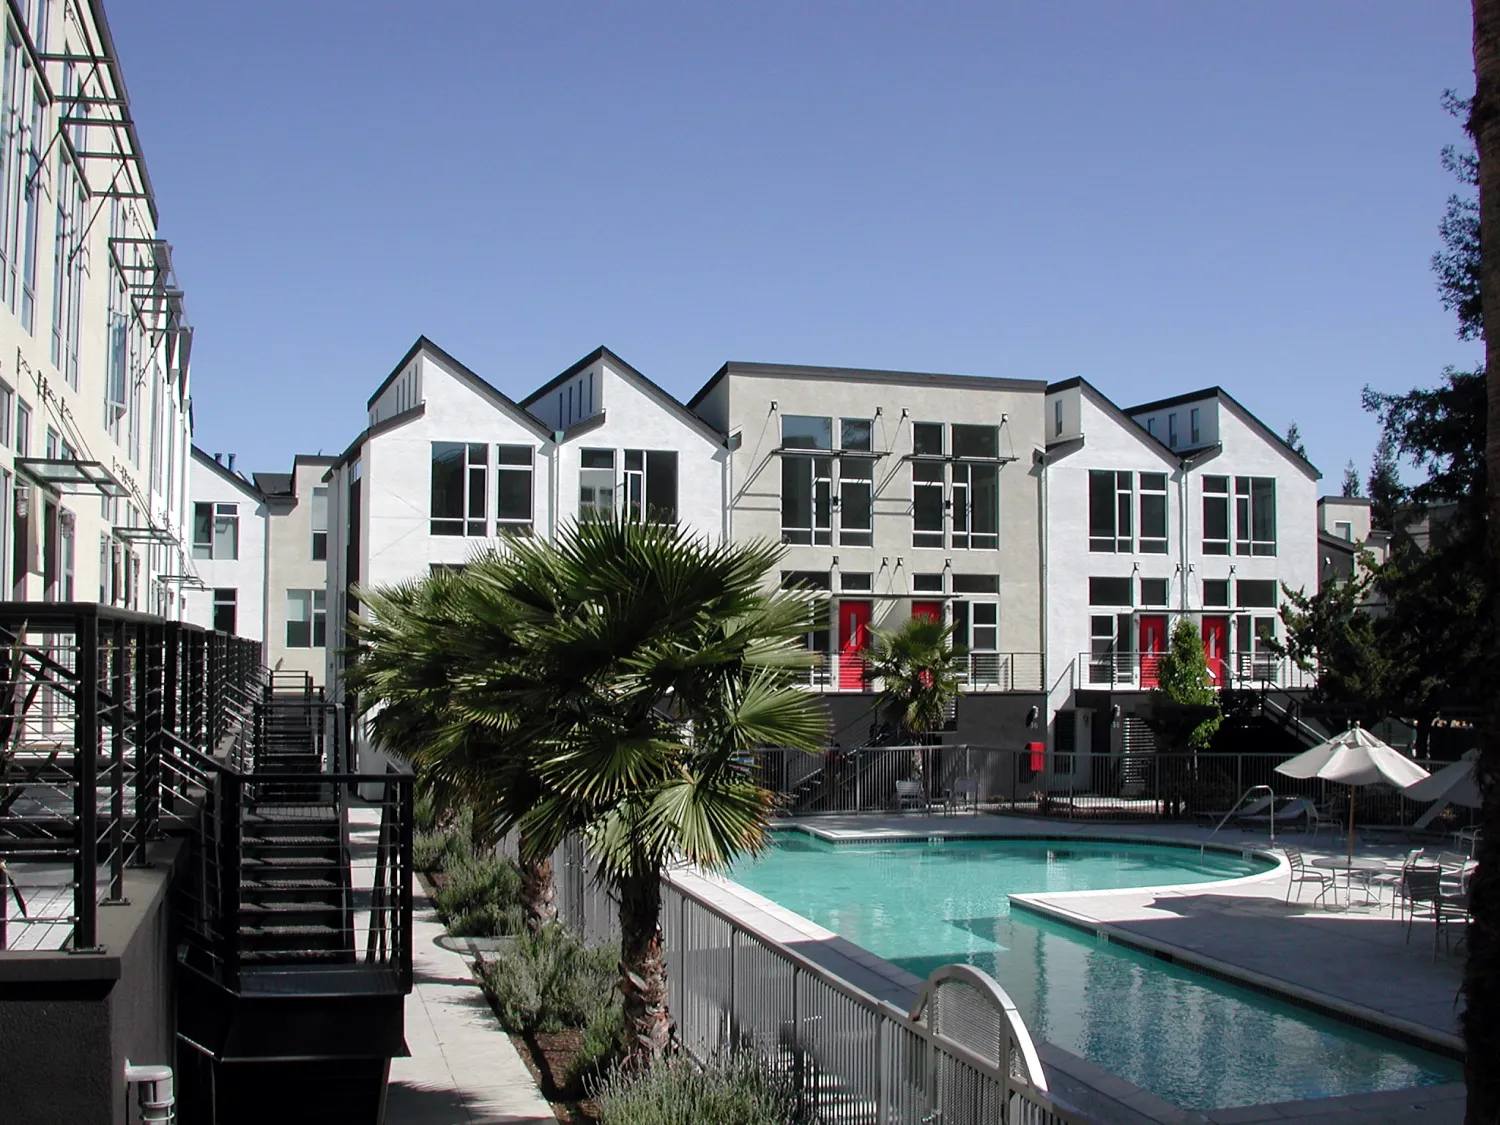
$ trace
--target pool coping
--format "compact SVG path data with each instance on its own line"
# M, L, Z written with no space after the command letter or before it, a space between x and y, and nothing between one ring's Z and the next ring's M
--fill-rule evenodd
M804 823L777 826L776 830L801 832L831 845L1001 840L1079 843L1145 844L1258 857L1275 863L1273 869L1228 879L1110 889L1020 893L1007 896L1014 905L1117 944L1287 1002L1299 1007L1458 1061L1465 1057L1462 1037L1241 967L1172 943L1142 936L1058 904L1055 900L1197 890L1209 884L1220 889L1285 878L1290 866L1286 856L1267 847L1190 841L1158 836L1070 835L1055 833L953 832L888 829L877 835L834 834Z
M1129 894L1232 886L1284 878L1290 865L1284 855L1259 846L1194 842L1166 837L914 830L886 829L877 834L827 833L805 823L776 825L774 831L798 832L832 845L922 843L932 840L1008 840L1049 842L1151 844L1185 849L1200 848L1236 855L1254 855L1276 863L1272 869L1230 879L1103 890L1007 895L1014 905L1095 936L1316 1013L1458 1061L1464 1059L1462 1038L1242 968L1175 945L1120 931L1110 924L1036 899ZM1288 1116L1320 1116L1313 1107L1339 1113L1341 1103L1374 1111L1408 1105L1414 1095L1433 1100L1463 1089L1462 1084L1446 1084L1286 1102L1196 1110L1180 1107L1052 1042L1038 1038L1036 1047L1047 1065L1111 1103L1104 1120L1124 1120L1127 1114L1162 1125L1222 1119L1225 1114L1253 1121L1250 1111L1263 1111L1267 1120ZM769 914L793 928L800 938L835 943L839 953L899 988L909 989L921 982L911 973L727 877L715 875L704 879L753 909Z

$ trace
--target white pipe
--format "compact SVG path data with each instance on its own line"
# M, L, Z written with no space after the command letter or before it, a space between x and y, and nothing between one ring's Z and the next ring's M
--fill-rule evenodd
M172 1125L175 1121L175 1096L172 1067L164 1065L133 1065L127 1058L124 1068L124 1077L127 1085L137 1085L137 1097L142 1125Z

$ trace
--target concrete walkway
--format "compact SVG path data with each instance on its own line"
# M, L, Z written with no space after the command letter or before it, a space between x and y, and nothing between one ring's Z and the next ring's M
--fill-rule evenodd
M516 1125L557 1122L554 1115L476 983L464 958L435 944L444 931L428 899L418 886L414 914L414 988L406 1003L406 1039L411 1056L392 1060L387 1096L386 1125Z

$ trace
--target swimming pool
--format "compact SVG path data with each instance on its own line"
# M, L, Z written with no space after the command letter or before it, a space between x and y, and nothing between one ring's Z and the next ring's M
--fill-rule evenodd
M919 976L945 963L968 962L991 974L1013 998L1034 1037L1052 1042L1186 1109L1207 1109L1387 1090L1459 1081L1460 1063L1122 946L1026 911L1011 912L1007 894L1212 882L1271 869L1265 859L1160 845L1097 841L963 840L830 845L799 832L783 832L764 856L738 864L731 875L737 882Z

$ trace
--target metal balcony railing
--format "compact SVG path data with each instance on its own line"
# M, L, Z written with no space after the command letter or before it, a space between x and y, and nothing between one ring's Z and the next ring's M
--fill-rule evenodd
M997 652L970 652L959 657L959 679L964 692L980 692L1043 691L1042 654L1038 652L1005 653ZM806 673L806 684L815 690L830 692L873 692L881 690L879 681L869 675L867 661L859 654L814 652L815 662Z
M1316 686L1316 673L1303 669L1294 661L1267 653L1237 653L1208 661L1209 674L1216 686L1241 689L1256 688L1302 689ZM1079 671L1077 687L1088 688L1150 690L1158 686L1158 670L1163 654L1110 652L1106 653L1079 653L1076 667Z

